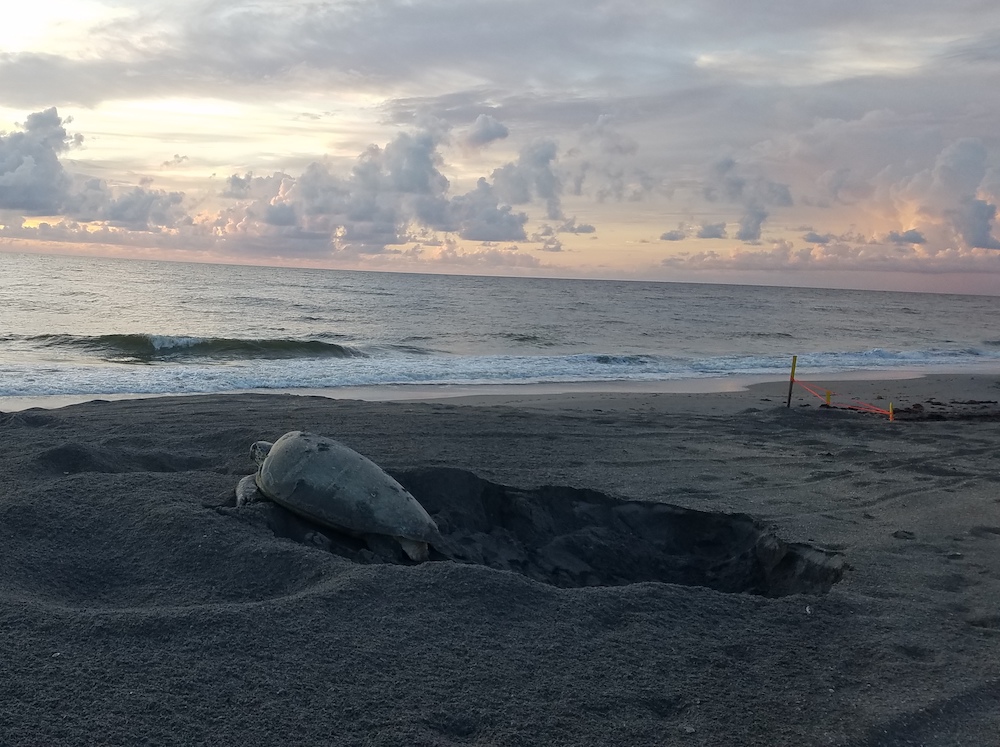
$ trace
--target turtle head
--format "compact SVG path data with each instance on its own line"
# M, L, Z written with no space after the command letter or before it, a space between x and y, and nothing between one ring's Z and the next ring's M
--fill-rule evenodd
M256 441L250 448L250 457L258 466L262 465L270 451L273 445L271 442L261 441Z

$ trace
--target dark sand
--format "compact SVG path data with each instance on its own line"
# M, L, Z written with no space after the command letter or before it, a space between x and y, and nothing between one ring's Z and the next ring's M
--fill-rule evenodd
M256 395L169 398L97 403L0 415L0 745L997 745L1000 739L1000 379L938 376L907 381L843 382L836 391L897 406L900 421L823 407L801 390L785 410L786 384L765 384L744 392L690 395L608 393L383 403ZM250 469L249 444L302 428L338 438L393 472L421 498L468 562L382 563L357 542L317 533L267 504L235 509L232 489Z

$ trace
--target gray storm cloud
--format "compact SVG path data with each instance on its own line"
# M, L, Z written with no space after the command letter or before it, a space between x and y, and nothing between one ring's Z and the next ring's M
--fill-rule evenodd
M760 239L762 225L769 215L768 211L758 205L748 205L746 210L740 221L740 227L736 234L737 239L743 241L756 241Z
M724 158L712 165L704 191L705 197L711 201L722 199L743 204L789 206L793 204L789 186L771 180L759 174L748 175L738 162L732 158Z
M66 171L60 159L61 155L84 141L81 135L69 135L64 125L71 120L61 118L54 107L28 115L21 130L0 136L0 209L17 210L26 214L65 215L83 221L103 221L110 225L136 230L152 230L190 222L182 207L183 193L149 189L144 185L113 191L102 180L90 179L74 190L74 179Z
M246 219L230 220L227 225L231 233L250 232L260 223L277 230L284 237L314 240L323 234L343 247L362 253L380 252L387 246L403 243L407 239L406 228L411 219L433 224L441 219L444 197L450 182L439 170L441 160L437 150L440 135L430 131L401 133L384 147L371 145L362 153L346 178L333 173L326 164L313 161L298 178L276 174L266 177L231 175L223 194L251 200L246 209Z
M274 226L293 226L297 224L297 214L294 205L288 203L268 204L264 212L263 219L265 223Z
M217 223L226 234L276 233L283 238L313 240L325 235L335 250L369 254L392 250L388 248L417 238L410 234L415 227L456 234L461 239L484 242L526 241L527 213L513 210L513 206L541 198L550 212L558 205L560 184L551 167L556 154L555 143L544 141L528 145L517 160L494 170L491 181L481 176L473 190L450 196L450 182L439 170L442 160L438 150L442 140L441 131L402 132L384 147L370 145L359 157L348 175L341 177L320 161L310 164L298 178L277 174L266 177L234 174L227 179L224 194L245 201L244 211L224 211ZM566 229L583 233L595 230L591 225L566 221ZM489 256L507 257L502 253Z
M802 239L808 243L823 245L828 244L836 238L831 233L819 234L813 231L809 231L802 236Z
M465 137L465 143L473 147L483 147L495 141L507 138L510 130L503 124L490 115L481 113L477 118Z
M153 227L171 227L188 219L180 207L183 201L183 193L144 189L140 187L135 187L119 196L108 198L99 217L113 225L130 228L136 230L143 230Z
M72 181L59 159L59 155L83 140L82 135L70 136L56 110L51 108L28 115L22 130L0 135L0 209L18 210L28 214L55 214L61 211L69 197Z
M793 204L789 186L769 179L760 174L748 174L734 158L724 158L713 164L702 192L706 199L713 202L720 201L741 204L745 210L740 220L736 238L741 241L751 242L760 240L763 224L770 215L765 206L776 206L787 207Z
M66 198L63 213L77 220L87 222L99 222L136 231L156 230L190 224L192 221L183 208L184 193L151 189L144 186L138 186L114 192L103 180L90 179Z
M922 233L914 228L903 232L890 231L887 235L886 240L895 244L926 244L926 239Z
M547 209L547 217L551 220L562 220L561 196L562 182L552 169L557 155L557 145L553 140L544 139L532 142L521 149L518 160L495 170L492 175L494 187L500 199L508 204L514 205L527 204L536 196L545 201Z
M663 178L649 171L648 164L640 155L640 144L635 138L619 129L615 118L601 113L593 123L587 124L581 128L577 144L567 152L564 165L572 194L593 196L599 202L638 202L650 196L655 189L662 186Z
M727 237L726 224L723 222L711 224L702 224L696 235L699 239L723 239Z
M105 234L87 232L75 221L96 222L133 231L153 231L192 224L192 219L184 212L184 194L149 188L149 180L142 180L139 186L112 189L101 179L75 179L65 169L59 157L83 142L83 135L69 135L64 125L72 120L61 118L54 107L28 115L20 131L0 135L0 208L25 214L64 216L74 228L62 228L63 232L73 230L96 241L112 243ZM61 234L58 240L67 240Z
M974 248L993 249L1000 249L1000 243L992 234L997 212L997 206L979 199L967 198L962 203L958 209L947 213L951 219L955 228L967 245Z
M577 223L575 216L566 220L555 229L562 233L585 234L594 234L597 230L596 226L588 223Z
M251 172L242 176L235 174L228 177L226 181L227 185L226 189L222 192L222 196L241 199L249 196L251 187L253 183L253 174Z
M522 241L526 239L525 226L529 217L524 213L514 213L510 206L499 205L493 188L484 178L480 178L475 189L464 195L457 196L449 202L447 210L451 223L447 226L455 230L462 239L478 241Z
M614 119L606 114L601 114L594 124L584 127L581 136L582 142L595 144L600 152L613 156L620 156L633 155L639 150L639 146L635 139L615 129L614 124Z

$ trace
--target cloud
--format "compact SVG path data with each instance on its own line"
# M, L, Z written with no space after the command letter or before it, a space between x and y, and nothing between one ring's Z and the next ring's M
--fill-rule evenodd
M635 139L621 132L614 127L614 118L606 114L602 114L597 119L595 123L584 127L581 136L583 142L596 144L600 152L610 156L624 156L633 155L639 150L639 145Z
M768 211L758 205L752 205L747 207L746 212L740 221L740 226L736 236L737 239L743 241L756 241L760 239L762 225L769 215Z
M487 245L475 250L461 250L452 243L448 243L440 252L437 259L440 263L467 267L490 268L536 268L542 265L541 261L536 257L522 252L516 246L500 247Z
M826 245L796 249L789 241L778 241L768 248L750 249L741 247L725 252L714 251L675 255L662 259L662 266L674 269L713 271L754 271L783 272L819 271L880 272L886 271L934 274L968 272L1000 273L1000 253L979 249L955 249L936 251L918 245L894 246L889 247L876 244L851 244L839 241Z
M256 177L251 173L229 176L222 194L242 200L242 207L222 211L213 223L220 234L234 238L267 235L312 243L325 235L331 252L355 255L402 252L393 248L415 239L414 232L424 230L453 233L463 240L485 242L526 241L527 213L513 210L511 202L531 199L535 193L553 195L557 186L548 177L548 167L555 150L536 145L525 148L519 161L494 171L494 183L481 176L472 190L450 197L450 182L439 169L443 161L438 150L446 131L436 128L399 134L383 147L368 146L345 177L337 174L330 163L312 162L299 177L276 173L268 177ZM507 199L497 196L502 188Z
M468 145L472 147L483 147L497 140L508 138L509 132L507 127L489 114L480 114L466 135L464 141Z
M438 169L443 161L437 151L442 134L429 130L416 133L400 133L380 152L377 146L371 146L364 157L370 167L365 170L366 174L373 175L380 169L378 176L384 187L397 192L433 196L444 194L450 183Z
M640 143L630 134L623 131L617 118L602 112L594 122L583 126L580 130L577 144L569 149L561 159L571 194L592 196L600 202L637 202L646 198L662 185L663 179L649 171L648 164L640 156Z
M926 244L926 239L921 232L915 229L911 229L903 232L890 231L887 235L886 240L892 243L899 244Z
M898 212L915 212L922 229L916 233L925 240L928 232L940 233L941 228L951 229L952 236L971 248L998 249L1000 244L992 234L997 206L979 197L981 190L984 194L991 191L992 173L987 167L989 152L981 140L973 138L962 138L948 144L937 154L932 167L889 182L881 187L881 192Z
M561 196L562 186L561 179L553 172L553 164L557 155L557 145L553 140L541 139L532 142L522 148L517 161L509 163L493 171L492 176L494 188L501 201L513 205L528 204L535 195L546 203L547 217L551 220L562 220Z
M0 52L0 100L30 110L82 101L76 116L95 136L85 156L73 161L60 149L44 170L37 161L10 168L0 157L0 184L17 179L14 191L0 186L0 205L21 215L51 213L117 228L174 235L179 246L196 232L251 252L384 254L405 253L414 240L522 241L546 221L568 246L587 243L587 255L557 255L614 273L638 254L611 247L622 226L667 241L708 234L753 243L781 236L777 228L807 224L795 240L832 248L851 233L887 250L917 246L930 253L997 245L996 206L1000 205L1000 152L996 135L1000 100L981 94L995 83L1000 6L957 0L946 8L926 2L851 3L849 14L824 4L728 8L726 25L711 2L679 13L668 5L628 0L613 5L570 2L446 3L435 0L388 0L376 3L172 3L115 4L113 17L79 29L71 47L56 43ZM692 225L664 232L663 216L688 216ZM599 224L602 241L572 241L563 234L593 232ZM201 168L230 178L199 182ZM178 153L163 162L165 142ZM0 152L11 150L4 134Z
M850 12L832 14L826 6L727 8L725 29L718 22L718 7L711 3L680 13L669 7L633 0L583 7L569 0L544 3L453 3L393 0L377 3L311 3L292 0L277 7L253 3L173 3L151 0L140 5L131 4L112 21L81 29L80 49L57 56L46 50L6 55L0 95L12 102L36 95L40 86L90 105L107 99L177 90L218 93L238 87L272 91L353 87L425 89L459 87L570 93L588 102L598 93L600 112L610 111L609 99L625 99L628 93L660 91L665 97L685 93L696 102L711 87L744 85L762 90L776 81L795 84L793 95L812 94L807 84L847 83L846 88L828 94L829 100L864 103L856 90L879 85L870 98L901 97L899 77L924 65L935 70L969 67L969 53L959 59L959 51L996 48L985 30L997 27L997 11L968 0L955 0L946 13L928 3L851 3ZM731 91L731 103L742 102L740 122L723 122L734 130L756 124L742 91ZM96 47L107 52L100 59L84 53ZM510 39L518 39L517 54L511 54Z
M146 186L112 188L101 179L90 179L64 198L61 212L75 221L126 228L135 231L157 231L190 224L192 220L184 209L184 194L180 192L151 189Z
M139 187L135 187L118 196L108 199L99 213L99 219L106 221L112 225L127 227L137 231L155 227L171 227L186 217L180 206L183 200L183 193L149 190Z
M675 229L670 231L665 232L660 235L660 239L666 241L680 241L687 238L687 232L682 229Z
M268 205L264 210L263 221L268 224L275 226L295 226L298 222L298 217L294 205L289 203L279 203Z
M992 232L997 212L997 206L982 200L966 198L958 208L947 212L953 224L967 246L975 248L992 249L1000 249L1000 242L992 236Z
M839 167L822 172L815 180L814 185L820 196L816 202L821 206L828 206L830 202L836 202L847 205L854 205L870 197L873 191L873 186L848 167Z
M434 232L452 233L462 240L492 243L526 241L527 213L513 209L511 202L539 198L558 210L560 182L552 170L556 144L538 140L523 148L518 160L493 171L493 181L481 177L471 191L451 196L450 183L440 170L443 161L438 149L448 129L432 126L426 129L399 133L383 147L368 145L346 173L330 161L314 161L298 176L278 172L260 177L250 172L231 174L225 181L219 196L236 201L213 214L192 219L183 212L184 194L142 187L113 191L103 180L88 179L66 200L66 211L82 221L133 230L184 229L185 235L204 234L236 251L254 255L270 252L280 256L361 256L377 254L399 254L417 258L421 253L397 248L421 235L421 247L433 245ZM454 261L534 266L532 260L510 256L510 247ZM559 232L592 233L595 227L560 217ZM563 248L552 227L549 236L539 240L542 251L557 252ZM497 191L503 190L507 199L501 200Z
M632 71L631 80L656 78L649 65L681 54L662 51L653 42L677 27L673 14L649 13L626 2L613 9L601 6L585 8L565 0L540 5L519 0L501 4L394 0L377 3L317 3L289 0L279 8L253 2L204 3L170 3L154 0L126 5L110 20L80 28L79 48L56 55L48 49L0 56L0 97L11 103L33 98L41 84L52 97L89 106L111 99L161 95L169 91L208 96L298 92L305 90L437 90L458 85L566 91L581 80L592 80L606 71ZM510 39L517 39L517 53L512 55ZM622 23L636 30L624 34Z
M242 214L221 215L216 222L224 233L232 235L266 234L273 228L284 238L312 241L325 235L335 250L359 253L378 253L408 240L407 228L411 222L437 226L448 222L446 193L450 182L440 171L441 158L437 149L443 135L441 131L432 129L400 133L383 147L370 145L356 160L349 174L341 176L333 172L328 164L313 161L298 178L278 173L265 178L234 174L227 179L223 195L248 200Z
M585 223L577 224L575 216L568 219L555 229L561 233L588 234L595 233L597 229L594 225Z
M251 171L242 176L235 174L228 177L226 181L227 185L226 189L222 191L222 196L226 197L241 198L247 198L250 194L250 188L253 181L253 175Z
M65 171L58 155L83 142L81 135L70 136L64 126L65 122L53 107L29 115L20 131L0 135L0 209L18 210L28 214L56 214L61 210L69 195L72 179Z
M836 238L831 233L823 234L819 234L813 231L809 231L802 236L803 240L809 243L823 245L828 244Z
M476 241L517 241L526 239L525 228L528 218L524 212L514 213L509 205L499 205L494 189L484 178L480 178L475 189L463 195L454 197L447 205L447 212L450 222L441 227L456 231L461 238Z
M709 177L704 188L704 194L709 201L724 200L749 205L762 205L791 206L793 202L788 185L770 180L760 174L748 175L745 169L734 158L728 157L719 160L711 166Z
M723 239L727 237L726 226L725 222L710 224L702 224L696 235L698 239Z
M759 240L763 223L769 216L769 211L764 207L769 205L787 207L793 204L789 186L769 179L758 173L750 173L733 158L727 157L713 163L703 189L703 196L711 202L723 201L741 204L745 209L735 238L742 241L751 242Z

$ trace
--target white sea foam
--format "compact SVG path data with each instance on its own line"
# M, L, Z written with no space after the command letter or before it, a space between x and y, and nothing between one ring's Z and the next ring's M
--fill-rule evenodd
M184 348L190 348L205 342L205 338L186 336L158 335L147 335L148 339L152 347L157 351Z
M543 356L446 356L410 355L339 359L247 360L226 364L88 365L62 364L43 366L10 364L0 367L0 396L188 392L220 392L229 390L360 387L415 384L426 385L491 385L511 383L526 384L631 381L640 382L749 376L786 376L791 362L787 356L722 356L710 358L684 359L653 356L616 357L599 355ZM817 375L859 371L940 369L960 370L1000 365L1000 352L971 355L956 353L870 350L853 353L799 355L799 370Z

